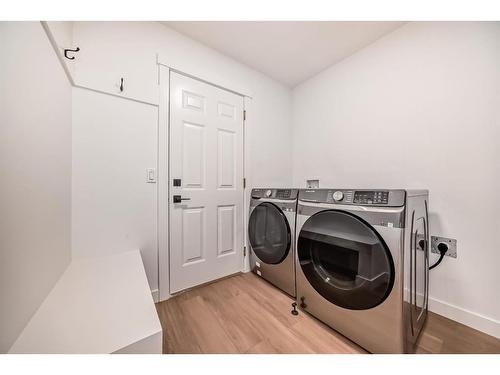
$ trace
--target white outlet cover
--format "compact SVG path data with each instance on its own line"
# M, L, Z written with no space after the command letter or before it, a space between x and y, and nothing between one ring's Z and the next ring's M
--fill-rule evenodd
M307 179L306 182L306 188L317 189L319 188L319 179Z

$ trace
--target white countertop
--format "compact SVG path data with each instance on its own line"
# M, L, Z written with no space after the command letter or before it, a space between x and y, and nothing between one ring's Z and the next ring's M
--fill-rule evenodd
M142 341L154 342L153 347L157 346L159 340L159 350L161 354L161 327L149 287L139 251L130 251L122 253L100 257L73 260L11 348L9 353L109 353L116 352Z

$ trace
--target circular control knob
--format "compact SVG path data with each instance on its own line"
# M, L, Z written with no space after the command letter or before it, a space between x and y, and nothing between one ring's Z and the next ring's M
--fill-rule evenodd
M336 201L341 201L343 199L344 195L342 191L335 191L333 195L333 199Z
M267 197L271 197L272 193L272 190L266 190L265 195Z

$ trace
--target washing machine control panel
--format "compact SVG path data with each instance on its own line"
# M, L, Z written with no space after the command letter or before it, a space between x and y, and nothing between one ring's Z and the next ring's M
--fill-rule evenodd
M357 190L351 189L305 189L300 191L299 196L299 200L312 202L336 204L349 205L376 206L398 207L404 205L406 194L405 190L371 190L361 189Z

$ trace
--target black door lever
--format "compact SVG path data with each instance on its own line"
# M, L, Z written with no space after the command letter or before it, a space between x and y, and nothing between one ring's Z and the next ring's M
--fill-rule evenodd
M173 203L181 203L183 201L190 200L190 198L182 198L181 195L174 195L173 198Z

